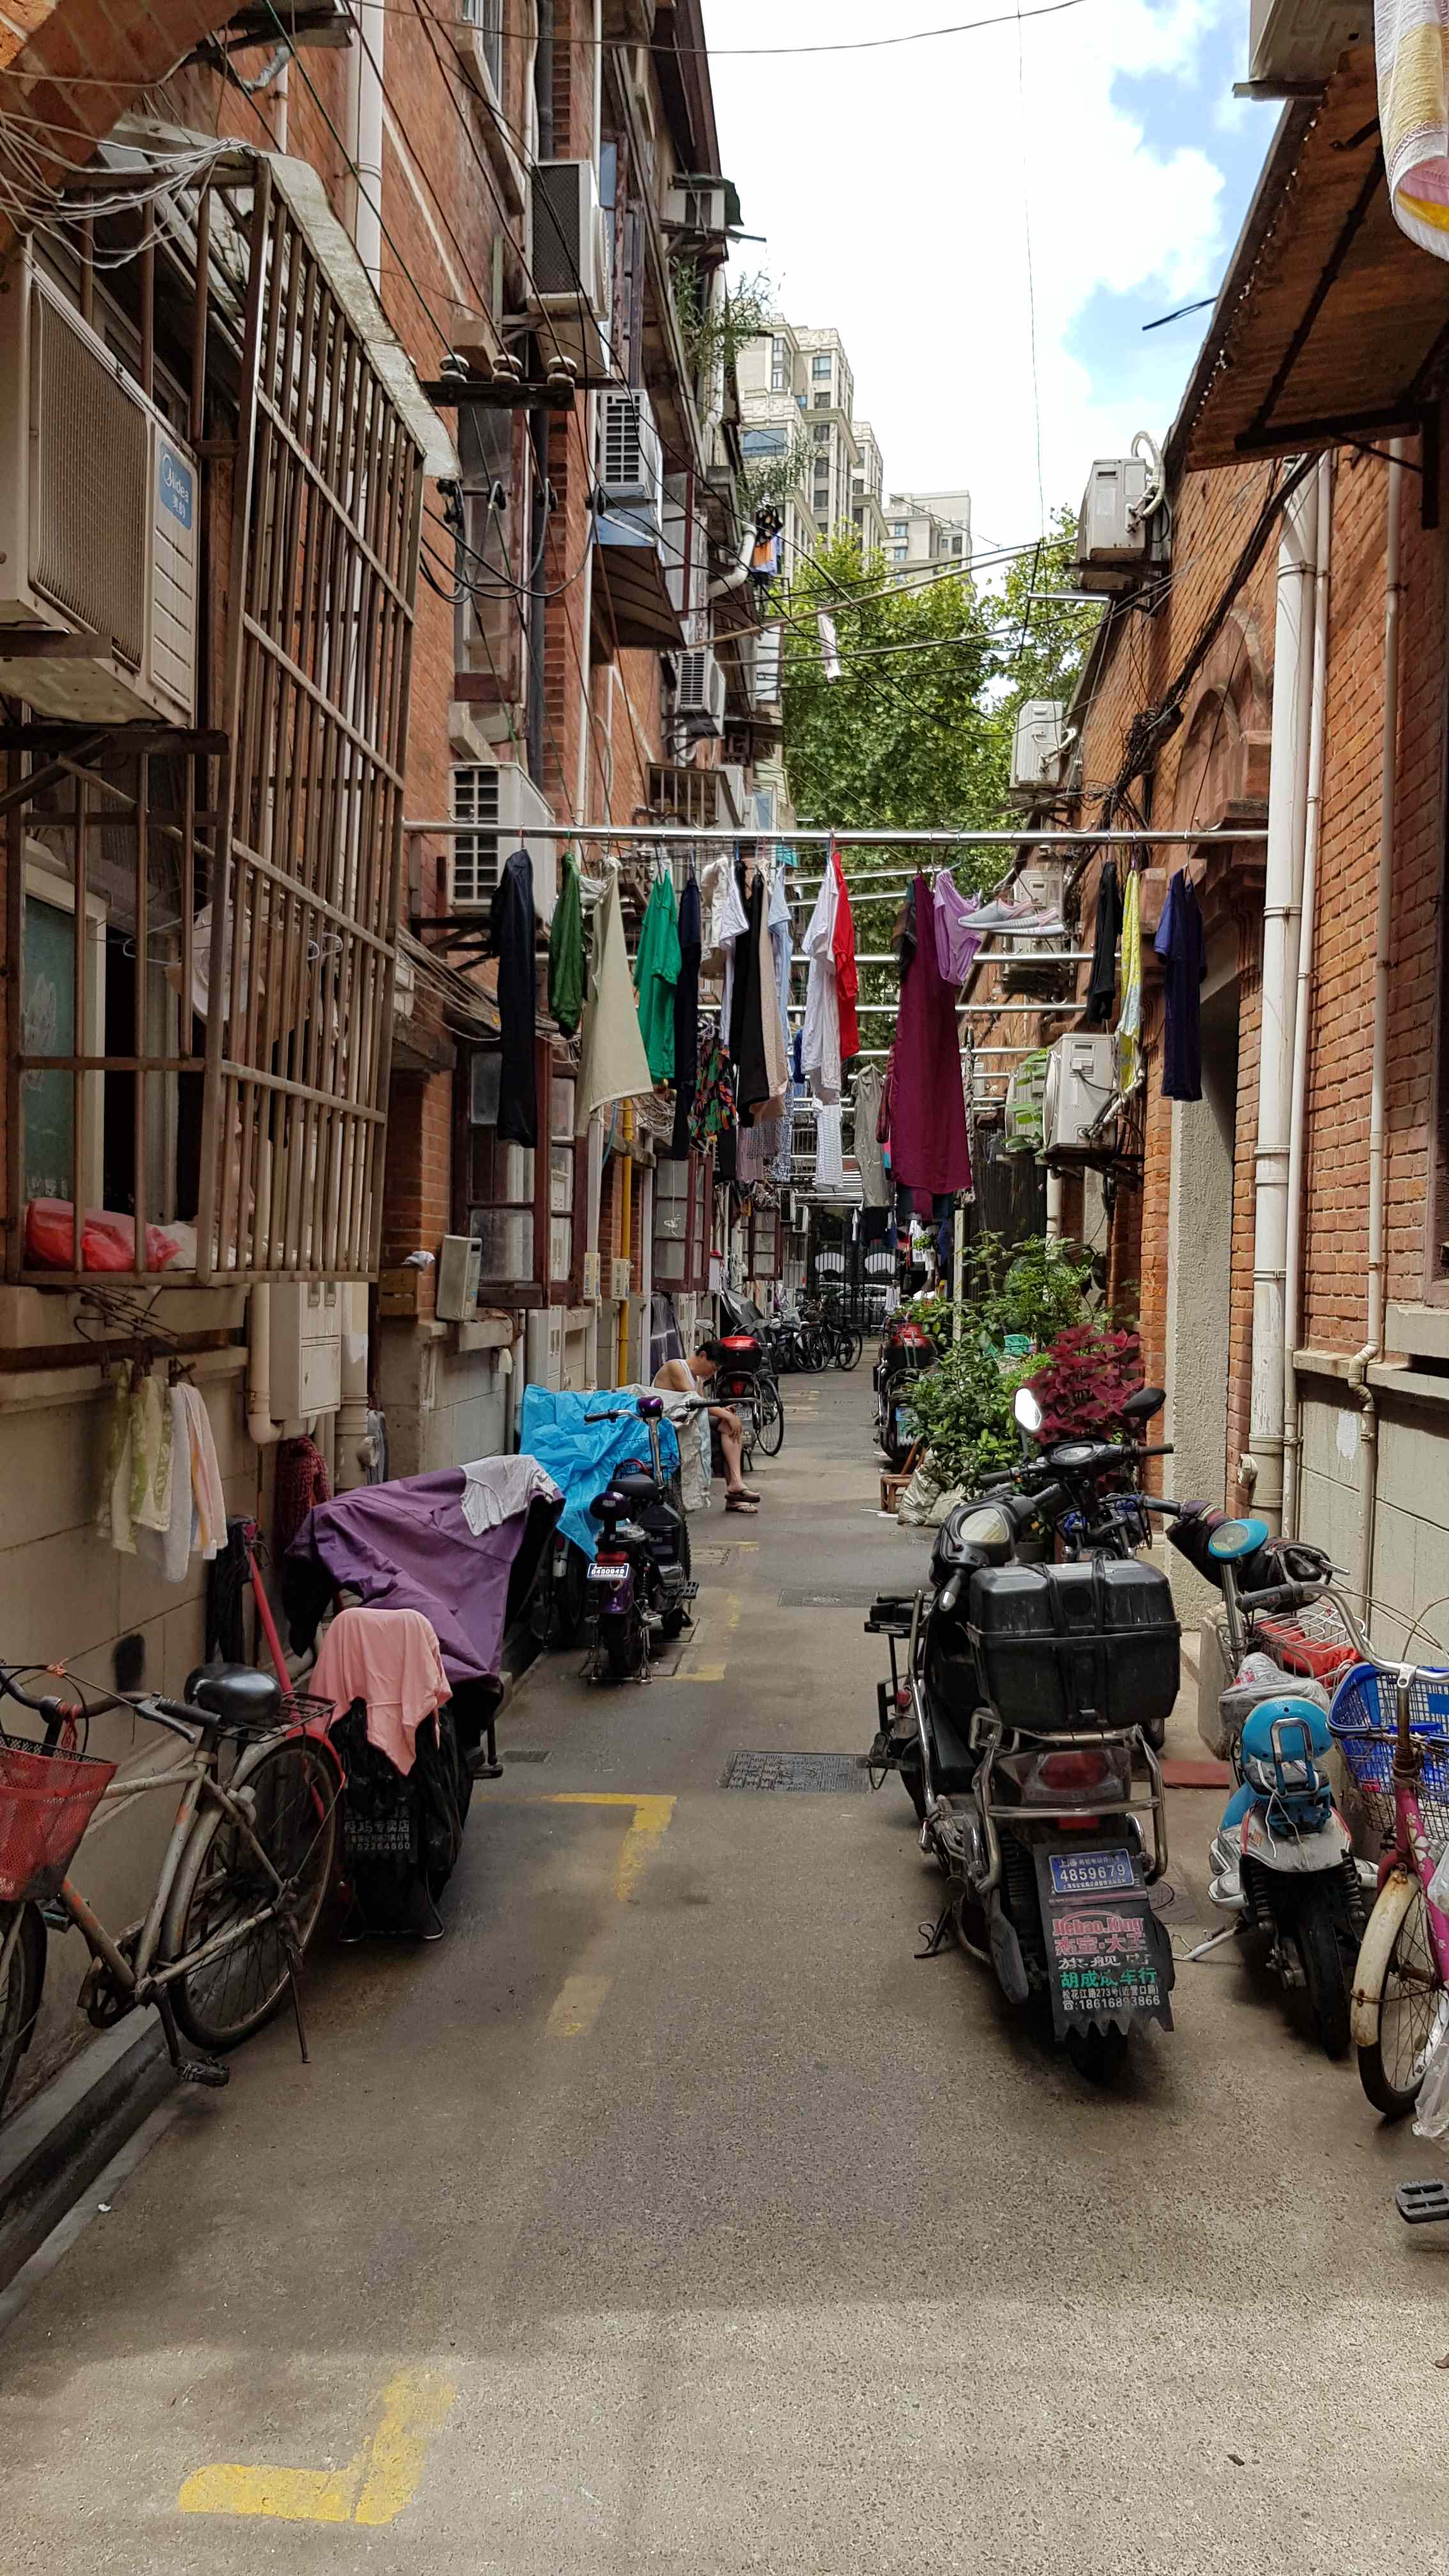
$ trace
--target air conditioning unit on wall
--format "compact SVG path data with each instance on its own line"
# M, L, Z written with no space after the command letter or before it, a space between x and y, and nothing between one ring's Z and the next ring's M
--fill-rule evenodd
M601 508L611 517L625 517L660 546L663 527L663 454L649 399L642 390L605 391L601 408L599 473Z
M1112 1138L1088 1133L1116 1095L1113 1034L1068 1034L1055 1042L1050 1052L1042 1110L1042 1141L1047 1155L1088 1151Z
M540 317L540 341L544 362L558 350L575 361L581 373L592 375L609 372L608 321L610 302L608 223L599 202L597 176L592 162L549 160L536 163L529 183L527 241L529 311Z
M710 648L692 648L679 655L679 675L677 710L693 734L716 736L722 732L725 706L726 682L724 670Z
M1322 82L1332 74L1344 49L1354 41L1370 42L1374 31L1373 0L1252 0L1250 19L1250 83L1270 95L1282 85Z
M551 824L551 810L519 763L502 762L494 764L456 764L451 771L452 816L457 821L479 827L454 836L449 863L449 910L457 914L487 911L506 861L522 840L532 861L535 912L550 919L556 897L557 875L556 843L530 837L530 828Z
M1065 709L1060 701L1033 700L1024 702L1018 712L1014 732L1009 791L1016 802L1030 805L1053 793L1059 784Z
M1167 513L1161 507L1145 517L1135 516L1148 490L1151 470L1146 460L1135 456L1094 461L1079 515L1075 567L1080 587L1104 594L1129 590L1151 572L1165 566L1168 558Z
M0 304L0 689L52 717L112 724L147 718L190 727L195 721L199 491L196 459L97 334L37 268L28 249L15 256ZM5 652L5 629L95 640L80 653Z

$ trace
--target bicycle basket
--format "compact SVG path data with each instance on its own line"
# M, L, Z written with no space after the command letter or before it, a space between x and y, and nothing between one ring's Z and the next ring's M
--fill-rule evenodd
M49 1750L28 1740L0 1733L0 1900L7 1902L43 1901L57 1893L98 1801L118 1766L89 1755Z
M1344 1678L1334 1695L1328 1723L1371 1823L1390 1841L1396 1828L1393 1768L1396 1739L1396 1687L1393 1675L1358 1662ZM1449 1845L1449 1675L1441 1685L1417 1681L1410 1688L1410 1732L1422 1747L1424 1761L1416 1793L1428 1843L1436 1860Z

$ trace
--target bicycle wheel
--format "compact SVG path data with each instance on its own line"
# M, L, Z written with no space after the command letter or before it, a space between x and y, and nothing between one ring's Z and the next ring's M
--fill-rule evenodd
M863 1352L864 1338L859 1329L842 1323L834 1328L834 1364L839 1371L851 1371L858 1364Z
M0 2112L2 2112L20 2062L30 2043L40 2003L45 1961L45 1927L37 1907L0 1906L0 1948L4 1948L17 1914L22 1916L10 1950L0 1994Z
M1387 2120L1401 2119L1414 2109L1431 2051L1449 2014L1449 1999L1441 1983L1422 1887L1416 1882L1388 1957L1378 1995L1373 2000L1376 2033L1371 2044L1358 2046L1358 2067L1365 2095Z
M833 1338L828 1328L818 1323L808 1327L805 1338L807 1367L813 1372L819 1373L831 1364L833 1356Z
M758 1382L754 1411L754 1430L755 1444L766 1455L774 1457L779 1454L784 1439L785 1421L784 1410L778 1387L773 1379L762 1377Z
M1293 1936L1321 2045L1329 2058L1343 2057L1350 2043L1350 1997L1352 1958L1345 1960L1336 1905L1321 1896L1317 1902L1304 1902L1294 1929Z
M289 1983L286 1939L278 1916L265 1913L276 1895L272 1881L247 1836L223 1813L213 1810L189 1843L167 1911L162 1956L176 1961L259 1913L265 1918L223 1953L175 1980L171 1988L177 2023L194 2046L214 2053L231 2049L259 2030L286 2001ZM335 1857L342 1780L335 1758L310 1737L291 1734L271 1742L248 1769L238 1792L251 1807L253 1834L290 1896L297 1947L305 1953L323 1907Z

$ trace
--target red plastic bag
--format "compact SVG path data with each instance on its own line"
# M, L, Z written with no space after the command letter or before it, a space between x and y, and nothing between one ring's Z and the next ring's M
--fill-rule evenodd
M26 1259L34 1265L70 1271L74 1265L74 1215L72 1202L38 1197L26 1203ZM102 1210L87 1210L82 1227L82 1268L88 1272L130 1272L134 1264L134 1219L125 1213ZM149 1272L160 1272L178 1257L179 1245L162 1226L146 1226L146 1267Z

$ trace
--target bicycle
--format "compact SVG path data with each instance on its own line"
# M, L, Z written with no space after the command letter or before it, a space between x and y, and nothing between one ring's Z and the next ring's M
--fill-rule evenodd
M0 1733L0 2111L35 2028L43 1987L47 1926L79 1929L92 1956L79 2001L93 2027L107 2029L134 2008L155 2005L172 2063L182 2080L221 2087L230 2077L219 2057L259 2031L291 1998L303 2060L308 2059L297 1975L326 1898L336 1852L343 1773L335 1751L297 1724L310 1705L250 1668L236 1666L195 1677L193 1695L179 1702L147 1694L111 1693L68 1700L24 1691L17 1676L38 1667L0 1668L0 1692L43 1720L44 1743ZM109 1931L65 1873L98 1805L180 1791L180 1802L147 1914L117 1935ZM126 1708L185 1741L187 1757L161 1770L119 1782L115 1765L90 1754L77 1734L109 1708ZM223 1746L236 1748L230 1775L222 1779ZM182 2034L200 2054L183 2056Z

